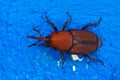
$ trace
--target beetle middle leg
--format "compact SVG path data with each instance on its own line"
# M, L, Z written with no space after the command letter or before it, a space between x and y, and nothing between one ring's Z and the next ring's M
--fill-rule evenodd
M67 14L69 18L64 24L62 28L63 31L67 26L67 24L71 22L72 18L72 17L67 11Z
M54 23L49 20L47 14L47 12L45 18L46 16L46 22L51 25L55 32L59 31L57 29L57 28Z
M87 27L92 26L97 26L101 23L102 19L101 17L98 21L99 22L93 23L85 24L87 25L83 26L84 27L80 30L86 30Z
M83 55L84 57L89 59L90 60L98 61L99 62L104 66L105 66L103 62L104 61L99 60L101 59L96 58L92 58L88 55Z
M62 68L64 67L64 63L65 59L64 61L64 55L62 51L60 51L60 56L62 63Z

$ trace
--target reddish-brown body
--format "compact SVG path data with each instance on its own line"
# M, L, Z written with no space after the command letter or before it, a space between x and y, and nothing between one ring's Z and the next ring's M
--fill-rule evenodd
M65 51L73 54L87 54L92 52L96 50L100 45L100 43L101 43L99 38L94 34L93 33L82 30L70 30L68 31L60 31L56 33L57 32L53 32L50 36L50 46L56 49L61 51Z
M57 32L53 32L50 36L50 46L58 50L65 51L67 51L71 48L72 44L72 35L68 32L70 31L61 31L59 32L55 33Z

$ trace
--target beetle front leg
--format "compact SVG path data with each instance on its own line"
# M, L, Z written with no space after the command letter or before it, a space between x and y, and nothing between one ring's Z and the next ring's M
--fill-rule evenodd
M59 31L57 29L57 28L54 23L49 20L47 14L47 12L45 18L46 16L46 22L51 25L55 32Z
M64 67L64 63L65 59L64 61L64 55L62 51L60 51L60 56L62 63L62 68Z
M70 21L71 23L72 17L67 11L67 14L69 18L64 24L62 28L63 31L67 26L68 23L69 25Z
M31 28L40 35L38 36L41 37L40 31L35 28Z
M50 47L50 45L43 43L38 45L38 46L42 46L46 48Z
M83 55L84 57L89 59L90 60L98 61L99 62L104 66L105 66L103 62L104 61L99 60L101 59L96 58L92 58L88 55Z
M87 27L92 26L97 26L101 23L102 19L101 17L98 21L99 22L93 23L85 24L87 25L83 26L84 27L80 30L86 30Z

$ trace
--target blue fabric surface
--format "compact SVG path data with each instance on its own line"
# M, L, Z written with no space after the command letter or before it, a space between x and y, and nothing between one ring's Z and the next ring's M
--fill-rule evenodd
M119 61L120 55L120 0L0 0L0 55L0 80L119 80L120 78L120 59ZM51 48L39 47L37 46L29 48L27 46L32 43L36 41L37 40L27 39L26 36L29 35L37 35L35 36L39 35L33 31L32 32L32 27L38 26L36 28L40 31L42 36L44 37L50 34L53 30L45 21L45 12L48 12L49 19L54 22L57 26L60 31L61 29L63 24L68 18L68 17L65 12L69 12L72 16L72 22L68 25L67 29L81 29L84 24L96 22L101 16L103 19L102 23L99 26L95 27L88 28L88 31L93 32L98 35L101 39L103 44L97 51L89 55L92 57L97 57L101 59L105 64L106 66L104 67L99 63L92 61L90 63L88 68L86 70L86 65L88 61L85 58L82 62L77 61L73 61L70 55L70 54L65 53L65 64L64 69L60 69L62 68L56 64L60 57L59 51L57 51ZM72 66L75 65L76 67L76 71L72 71Z

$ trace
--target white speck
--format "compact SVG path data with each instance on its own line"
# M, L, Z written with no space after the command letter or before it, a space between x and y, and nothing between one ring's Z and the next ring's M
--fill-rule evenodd
M79 61L82 61L83 59L84 58L79 58Z
M83 59L84 58L79 58L79 56L74 54L71 55L71 56L74 62L75 61L77 60L82 61Z
M86 67L86 69L90 66L87 64Z
M59 66L60 65L60 61L57 61L57 65Z
M76 60L80 60L79 59L78 55L72 54L71 56L74 61Z
M74 66L72 66L73 71L76 71L76 67Z

